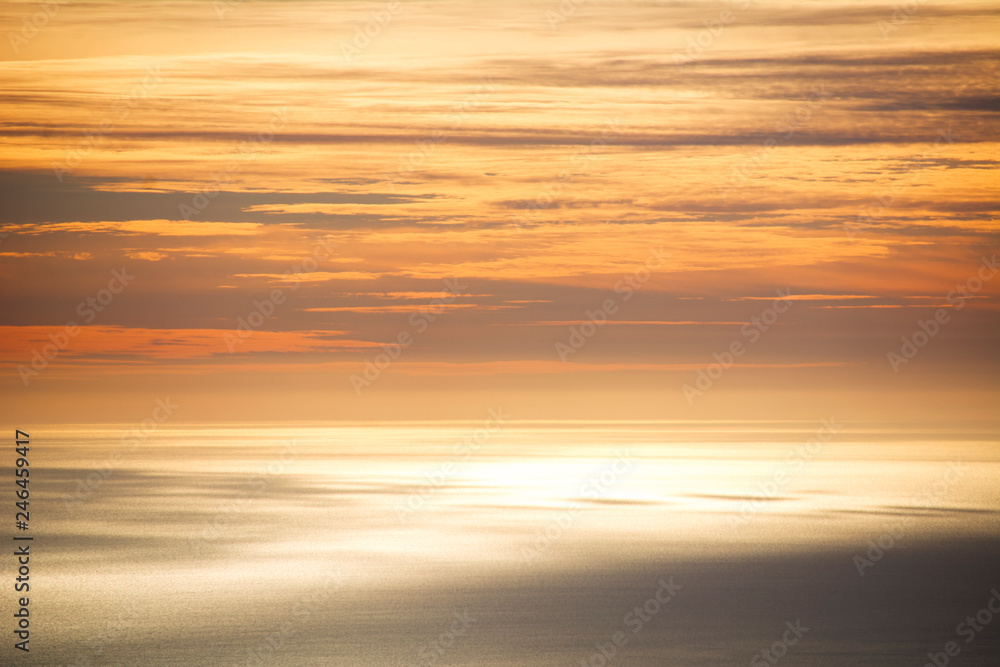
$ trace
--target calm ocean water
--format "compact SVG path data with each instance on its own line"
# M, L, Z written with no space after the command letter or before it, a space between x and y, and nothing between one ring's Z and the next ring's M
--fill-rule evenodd
M961 665L1000 664L1000 616L967 641L956 626L985 607L1000 581L1000 446L987 429L953 432L831 422L754 424L608 423L510 423L484 422L341 426L167 427L129 438L130 425L38 427L32 431L32 650L24 665L759 665L922 665L951 640L960 648ZM8 620L11 595L2 600Z

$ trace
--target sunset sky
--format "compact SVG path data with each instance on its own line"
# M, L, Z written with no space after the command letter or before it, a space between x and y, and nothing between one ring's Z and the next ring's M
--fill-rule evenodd
M328 420L484 418L487 408L501 406L517 419L927 419L954 421L994 417L998 396L998 279L989 265L998 249L1000 10L995 2L911 2L911 15L887 2L478 2L163 2L5 2L0 7L3 115L0 136L1 397L9 420L139 422L162 397L175 402L179 420ZM923 344L908 359L901 337Z

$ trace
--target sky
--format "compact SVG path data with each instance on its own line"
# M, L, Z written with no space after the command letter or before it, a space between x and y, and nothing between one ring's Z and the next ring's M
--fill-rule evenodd
M813 419L976 421L994 417L998 395L997 296L1000 8L993 2L679 2L312 2L289 1L165 2L6 2L0 5L0 237L0 396L9 419L49 422L139 421L166 398L186 421L481 419L499 405L516 419L686 420Z

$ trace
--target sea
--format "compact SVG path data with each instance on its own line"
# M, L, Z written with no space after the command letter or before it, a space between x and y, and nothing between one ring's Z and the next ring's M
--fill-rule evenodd
M8 545L30 545L30 591L15 593L16 556L3 557L3 664L48 665L529 666L548 667L776 665L1000 665L1000 438L994 424L959 425L817 422L514 422L499 409L482 421L315 424L64 424L21 427L30 434L30 523L25 531L14 528L14 491L10 491ZM20 596L29 598L29 653L15 648Z

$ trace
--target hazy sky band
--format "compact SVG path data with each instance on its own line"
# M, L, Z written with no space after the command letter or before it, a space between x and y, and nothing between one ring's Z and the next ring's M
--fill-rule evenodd
M967 282L996 250L997 9L989 3L914 3L911 15L883 4L719 3L220 3L68 3L56 6L36 33L24 27L39 5L14 1L2 9L4 122L0 128L3 210L3 392L26 406L47 393L77 395L83 386L126 399L128 414L142 413L141 373L164 377L164 386L191 397L276 381L309 401L247 396L248 405L315 418L385 412L368 397L411 397L415 414L432 409L457 417L484 392L578 392L552 408L570 415L620 400L634 416L675 417L719 415L748 396L812 416L813 404L918 415L946 395L965 415L984 414L995 396L996 285L988 279L959 312L945 295ZM776 289L823 298L797 300L694 406L680 392L743 335L740 328L768 306ZM886 359L942 307L954 315L913 362L895 370ZM87 324L26 388L17 370L70 322ZM415 339L360 397L349 380L406 331ZM619 309L565 362L555 349L610 298ZM87 323L78 311L123 266L137 277ZM615 285L642 268L654 247L670 255L625 299ZM263 322L232 351L224 341L257 311ZM435 304L449 278L469 287L447 304ZM896 387L914 396L886 404L885 389ZM324 241L335 249L321 258L313 251ZM316 399L320 386L336 401Z

